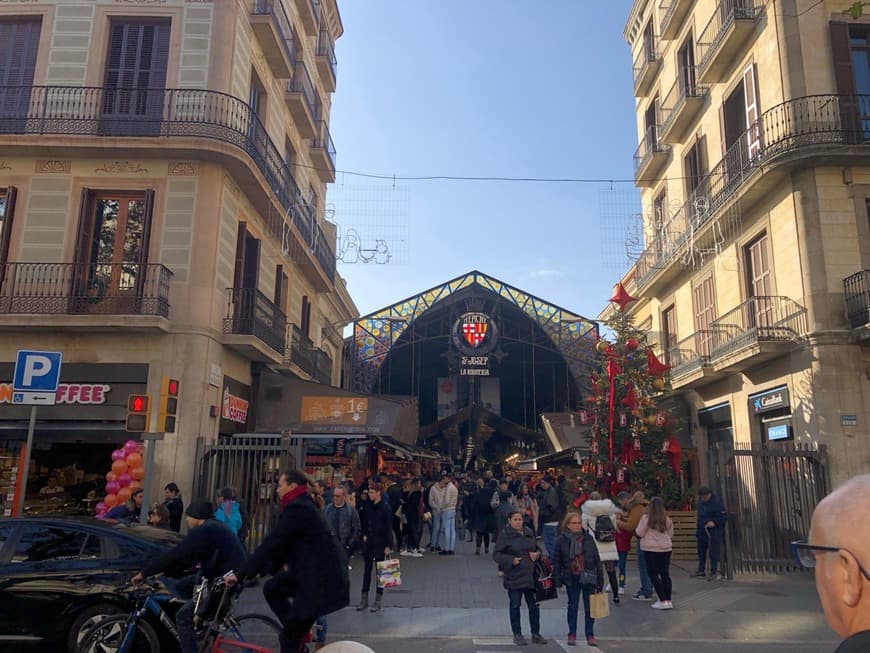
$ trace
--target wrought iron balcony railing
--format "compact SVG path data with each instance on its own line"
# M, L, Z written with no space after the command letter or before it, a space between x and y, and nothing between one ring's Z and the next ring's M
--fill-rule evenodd
M659 137L660 129L661 128L657 125L647 127L645 134L636 151L634 157L634 165L636 173L643 168L654 154L666 151L668 147L662 143Z
M312 142L312 148L323 149L325 152L331 168L335 171L336 161L336 150L327 125L326 121L321 121L318 136Z
M710 60L714 57L728 30L737 20L753 20L761 13L763 7L760 0L721 0L714 11L712 16L698 38L698 67L701 71L707 66Z
M312 119L316 123L320 117L320 101L307 68L303 61L297 62L293 79L289 82L288 91L301 94Z
M311 208L301 194L290 170L256 113L242 100L220 92L196 89L166 89L42 86L0 86L0 134L70 135L124 137L182 137L211 139L232 145L248 155L275 195L283 216L288 220L311 213ZM335 282L335 254L318 224L314 226L320 247L330 250L330 256L322 254L316 258L330 282ZM281 243L286 239L286 225L277 223L271 231Z
M781 296L757 296L749 298L739 305L714 321L710 326L716 335L711 357L715 359L735 352L747 346L763 342L783 342L800 340L807 332L807 309L790 298Z
M870 95L817 95L796 98L769 109L737 139L724 156L699 183L680 208L670 216L665 217L666 223L671 226L666 243L652 241L642 253L636 264L636 281L639 287L645 286L657 271L668 267L680 253L685 242L697 236L705 225L709 223L719 210L735 196L750 176L764 164L770 164L776 157L807 148L830 145L837 146L866 144L870 139Z
M701 368L710 363L710 354L716 343L716 331L709 329L697 331L689 336L678 342L672 347L668 349L666 358L667 364L671 366L670 374L672 378L679 378Z
M662 99L660 113L662 133L668 132L674 120L689 98L699 98L704 96L709 92L709 87L697 83L695 67L680 69L677 78L672 86Z
M851 328L856 329L870 325L870 270L863 270L844 279L844 291L847 317Z
M254 288L227 288L227 311L224 323L224 333L234 335L250 335L256 337L272 349L280 354L284 354L287 321L284 313L260 291Z
M289 350L285 354L285 358L307 373L318 382L329 385L332 377L332 359L324 352L315 346L309 337L303 333L297 325L291 323L288 328L288 336Z
M139 264L7 263L0 266L0 314L77 314L100 315L147 315L169 317L169 294L172 272L162 264Z
M649 80L647 74L651 66L660 60L660 54L655 39L647 37L643 42L640 51L634 61L633 68L633 78L635 90L639 95L643 95L641 87L649 84Z
M251 11L251 15L268 15L273 19L277 28L280 38L281 46L291 66L295 65L297 57L296 50L297 46L293 36L293 31L291 27L291 22L285 11L283 3L279 0L252 0Z
M319 33L316 52L316 56L325 58L329 63L329 68L334 79L337 75L337 61L335 53L335 46L334 41L328 29L323 26Z

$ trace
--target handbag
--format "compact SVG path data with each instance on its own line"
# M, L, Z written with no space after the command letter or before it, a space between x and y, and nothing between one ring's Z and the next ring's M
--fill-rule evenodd
M535 564L535 593L536 601L538 602L555 599L559 596L552 577L551 571L546 564L540 558Z
M587 570L582 570L579 575L579 582L581 586L596 586L598 582L598 575L596 572Z
M388 556L385 560L376 562L377 588L390 588L402 585L401 577L400 560Z
M609 604L608 595L604 593L596 593L591 595L590 596L590 617L594 619L601 619L609 616Z

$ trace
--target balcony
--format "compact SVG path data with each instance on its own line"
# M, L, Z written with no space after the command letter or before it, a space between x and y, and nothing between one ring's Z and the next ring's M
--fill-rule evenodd
M311 141L310 155L312 160L312 165L316 170L321 180L326 183L330 183L335 181L336 167L336 151L326 122L321 120L319 133L317 137Z
M853 332L858 340L865 340L870 338L870 270L863 270L844 279L844 293L847 319Z
M60 327L85 328L89 330L127 328L138 330L168 331L169 295L172 272L162 264L145 264L7 263L0 266L0 328L37 328L56 329Z
M315 346L308 336L304 334L298 326L291 324L288 329L288 337L289 347L285 355L285 364L293 364L316 381L325 385L332 385L332 359L323 351Z
M317 134L317 128L320 117L320 101L305 64L301 61L296 64L296 69L292 80L288 82L285 98L285 102L290 110L300 134L304 138L314 138Z
M709 87L697 84L695 68L687 68L680 71L676 80L661 102L661 140L665 143L680 143L701 112L709 91Z
M262 50L266 60L275 77L281 79L289 78L293 72L296 60L296 47L290 21L285 11L281 0L252 0L250 20L252 28Z
M312 210L299 192L290 170L255 112L242 100L220 92L196 89L69 87L59 86L0 86L0 134L17 135L16 139L4 138L4 153L10 156L32 156L33 148L51 148L55 156L85 152L103 156L123 150L133 156L164 159L169 156L214 160L227 167L245 189L252 203L261 214L284 216L279 220L269 222L270 231L277 242L295 241L305 253L309 251L309 242L299 243L299 218ZM318 291L329 291L335 279L335 256L332 245L317 224L311 226L317 246L316 258L308 258L306 270ZM101 136L112 140L101 142Z
M227 288L227 311L224 323L224 344L238 351L248 358L259 362L274 363L282 361L285 349L286 315L261 292L254 288Z
M693 0L662 0L659 5L660 20L659 25L659 29L662 40L670 40L675 38L679 32L684 20L692 6Z
M710 353L716 342L716 331L709 329L697 331L668 349L666 359L671 368L669 374L671 383L671 387L675 389L689 385L698 386L716 379L722 376L714 371L710 363L711 359Z
M639 257L634 268L637 287L647 293L670 282L687 267L697 267L705 258L717 256L724 235L721 222L736 206L745 211L772 191L792 169L804 164L807 158L824 155L827 164L848 166L867 159L866 143L870 140L870 96L817 95L797 98L769 109L735 141L723 157L700 182L681 207L673 213Z
M321 4L319 0L295 0L295 5L305 32L309 36L317 36L320 23Z
M802 345L807 331L807 310L790 298L781 296L755 296L748 299L713 322L710 328L717 334L710 354L714 370L718 372L736 372L745 370L767 360L781 356Z
M637 97L646 97L652 87L661 67L661 57L656 45L654 39L646 38L643 43L640 51L634 62L633 68L634 84L634 95Z
M725 74L740 58L740 51L750 38L755 30L756 22L763 10L762 0L721 0L708 23L698 38L698 53L699 59L698 70L699 82L706 84L724 81Z
M325 90L330 93L334 92L336 88L337 72L337 62L334 41L328 29L324 27L320 31L317 45L315 61L319 75Z
M648 127L644 138L639 145L634 156L635 174L635 182L638 186L645 187L653 186L658 181L657 177L667 162L670 155L670 147L663 144L659 137L660 127L656 125Z

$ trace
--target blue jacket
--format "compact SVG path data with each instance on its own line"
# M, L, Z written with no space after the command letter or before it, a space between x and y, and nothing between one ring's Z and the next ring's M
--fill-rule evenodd
M217 509L215 512L214 516L217 521L227 524L233 532L239 535L242 528L243 522L239 504L238 502L233 501L231 505L230 516L226 515L222 504L218 505Z
M714 530L721 530L724 526L727 519L727 515L719 498L714 493L707 502L698 501L697 512L697 520L696 535L704 535L706 522L713 521L716 525Z

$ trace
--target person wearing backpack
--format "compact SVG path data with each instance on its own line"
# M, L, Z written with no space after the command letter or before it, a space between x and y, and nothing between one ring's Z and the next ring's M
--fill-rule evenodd
M239 503L235 500L233 487L226 487L221 490L221 501L216 510L214 516L216 520L225 523L243 542L243 526L244 522Z
M618 509L610 499L603 499L598 492L592 492L589 498L582 506L582 525L584 529L591 533L595 541L600 558L603 564L609 580L609 586L613 593L613 603L620 606L619 585L616 570L616 563L618 559L618 553L616 545L616 517Z

